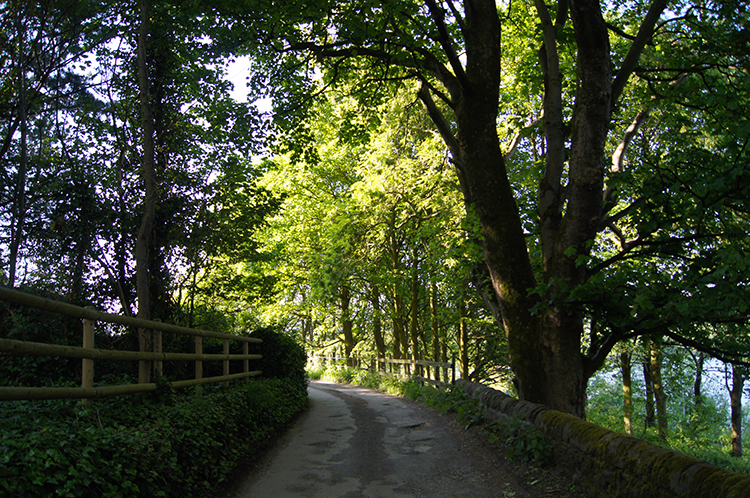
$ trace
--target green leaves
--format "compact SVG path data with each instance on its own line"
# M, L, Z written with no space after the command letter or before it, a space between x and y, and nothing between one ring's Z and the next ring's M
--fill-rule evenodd
M270 437L303 407L306 399L305 385L285 379L254 380L216 391L209 389L203 397L180 396L175 406L167 406L134 396L97 400L93 409L81 410L79 402L45 402L40 406L25 402L4 403L0 408L0 421L4 429L0 435L0 492L3 496L78 497L195 496L206 492L227 476L237 463Z

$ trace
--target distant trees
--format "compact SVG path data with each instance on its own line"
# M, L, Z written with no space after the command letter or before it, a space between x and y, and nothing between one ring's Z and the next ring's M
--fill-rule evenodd
M350 359L355 351L399 358L442 360L454 350L465 360L465 375L477 379L498 375L492 367L498 359L480 337L496 327L486 320L491 317L466 290L479 255L471 222L465 220L460 191L447 164L443 145L404 92L382 105L377 119L369 121L356 100L342 91L317 104L307 125L313 140L308 160L301 160L292 153L276 159L261 184L284 198L281 209L264 231L265 251L276 253L279 263L273 271L282 290L283 300L265 312L284 321L290 314L311 350L323 353L337 351ZM471 340L458 341L458 323L463 321L463 330L472 330ZM459 318L459 309L464 309L464 319Z

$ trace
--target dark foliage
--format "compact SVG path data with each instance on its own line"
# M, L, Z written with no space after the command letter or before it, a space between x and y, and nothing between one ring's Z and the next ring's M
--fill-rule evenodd
M249 456L260 444L274 436L305 404L307 392L288 379L256 379L234 384L226 389L206 387L203 396L174 392L167 385L156 394L97 400L90 409L74 401L0 403L0 497L134 497L138 496L161 497L205 496L215 485L227 477L240 460Z
M253 332L250 336L259 338L263 340L262 345L250 345L263 355L262 359L251 363L251 369L257 369L263 371L263 377L270 378L282 378L289 379L299 386L306 386L305 370L307 359L305 349L291 337L271 328L262 328Z

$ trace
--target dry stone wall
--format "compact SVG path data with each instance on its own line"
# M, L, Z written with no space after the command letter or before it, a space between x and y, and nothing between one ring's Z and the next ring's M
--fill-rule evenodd
M728 471L693 458L646 442L636 438L611 431L573 416L550 409L542 405L521 401L489 387L459 379L457 383L473 397L478 399L489 415L499 419L514 418L522 420L542 430L550 439L553 445L556 465L566 467L576 483L598 498L750 498L750 476Z

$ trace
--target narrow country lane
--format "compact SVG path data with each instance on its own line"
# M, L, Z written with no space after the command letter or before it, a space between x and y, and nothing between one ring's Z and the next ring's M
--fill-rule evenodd
M467 433L457 428L445 417L430 409L404 399L363 388L313 381L309 389L309 409L294 425L258 469L229 496L237 498L274 498L291 496L328 498L343 497L387 497L398 496L421 497L522 498L536 496L529 493L507 473L492 452L485 450Z

